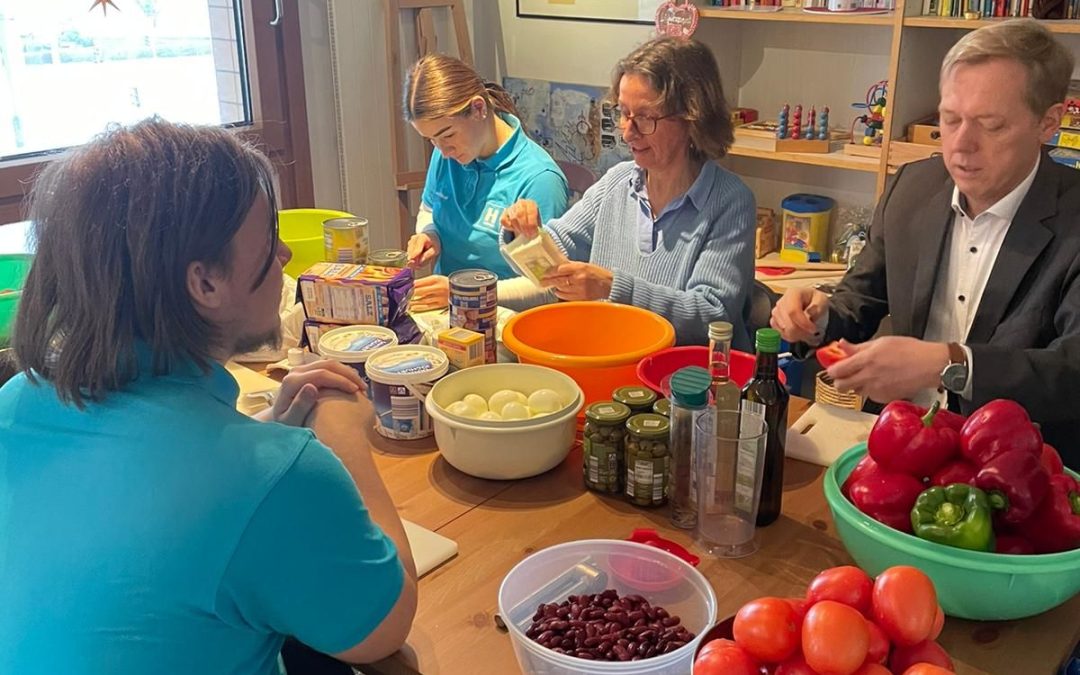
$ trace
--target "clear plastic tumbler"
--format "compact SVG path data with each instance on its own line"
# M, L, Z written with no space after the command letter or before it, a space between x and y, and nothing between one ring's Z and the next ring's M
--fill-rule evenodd
M698 482L698 513L696 534L699 544L710 553L719 557L734 558L750 555L758 549L755 534L757 513L760 499L766 441L767 424L762 416L751 412L727 411L714 412L698 419L695 436Z

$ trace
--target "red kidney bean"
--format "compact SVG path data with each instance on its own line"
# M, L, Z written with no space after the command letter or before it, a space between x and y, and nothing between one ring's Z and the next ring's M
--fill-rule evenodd
M632 657L626 648L620 645L615 645L613 648L613 652L614 652L619 661L627 661Z

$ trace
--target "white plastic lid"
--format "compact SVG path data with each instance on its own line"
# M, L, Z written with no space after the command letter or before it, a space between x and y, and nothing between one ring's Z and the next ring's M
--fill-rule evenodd
M295 366L303 365L306 360L304 348L294 347L287 350L287 360L290 366Z
M443 376L449 370L449 361L445 353L434 347L415 345L401 345L382 349L379 353L372 356L366 365L366 374L374 381L385 384L411 384L432 382Z
M384 326L349 326L333 329L322 335L319 341L318 350L322 356L345 363L364 363L375 350L398 344L398 338L394 331Z

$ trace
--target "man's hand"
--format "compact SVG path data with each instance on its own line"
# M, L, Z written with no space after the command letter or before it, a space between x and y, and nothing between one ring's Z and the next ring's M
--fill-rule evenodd
M936 389L940 384L940 375L949 362L948 346L944 343L929 342L908 337L888 336L855 345L842 340L839 345L849 356L830 367L827 372L840 392L852 391L881 403L911 398L921 391L928 389Z
M312 363L294 367L285 377L271 407L253 416L262 421L274 421L291 426L303 426L321 394L328 392L342 392L346 394L354 394L362 389L363 382L356 370L342 363L325 360L321 360Z
M513 204L504 211L500 221L502 227L526 238L531 238L536 236L542 224L538 205L532 200L522 199Z
M414 281L413 295L410 301L410 310L416 312L428 311L447 307L449 303L449 288L448 277L440 275L431 275Z
M593 264L577 262L569 262L561 265L543 278L542 283L545 287L551 287L558 298L565 301L584 300L607 300L610 296L613 280L613 274L609 270Z
M441 242L437 235L430 233L420 233L412 236L409 241L407 247L407 257L409 265L414 268L420 268L437 259L441 251Z
M820 341L821 337L815 323L826 309L828 296L820 290L809 288L796 288L787 290L772 310L771 323L772 327L780 332L782 338L790 343Z

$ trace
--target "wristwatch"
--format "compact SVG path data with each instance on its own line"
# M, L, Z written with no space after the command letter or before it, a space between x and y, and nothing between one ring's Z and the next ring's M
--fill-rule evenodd
M970 372L966 352L959 343L948 343L949 357L950 361L942 371L940 377L940 382L943 389L960 395L967 385Z

